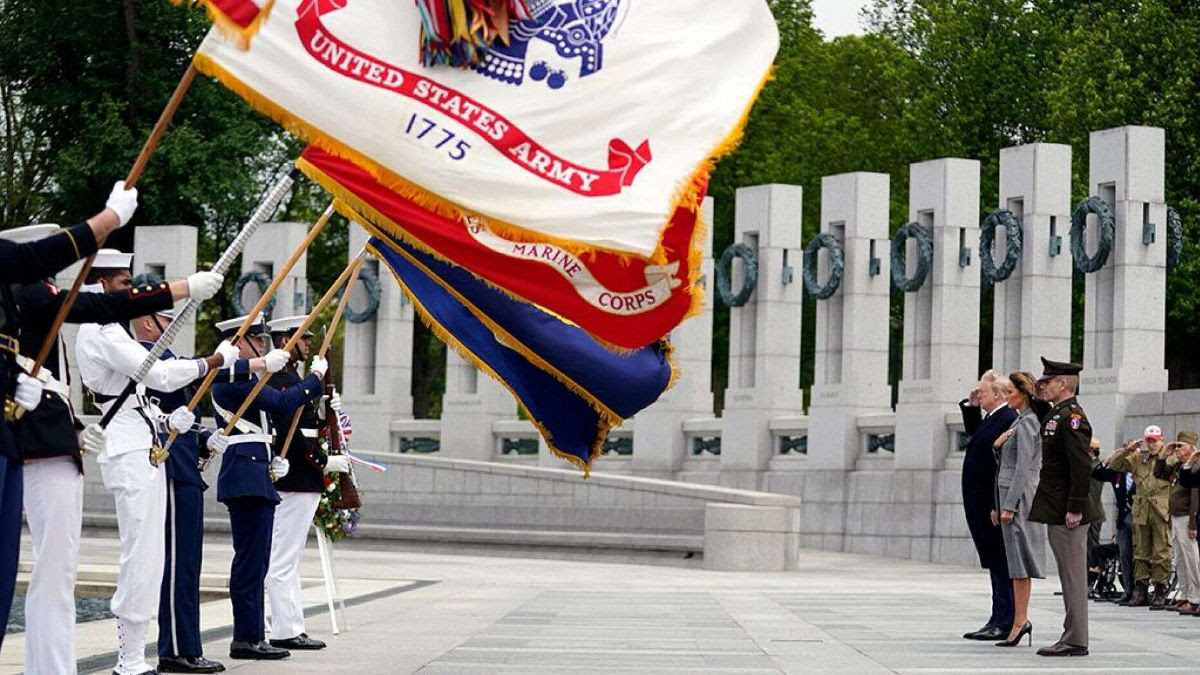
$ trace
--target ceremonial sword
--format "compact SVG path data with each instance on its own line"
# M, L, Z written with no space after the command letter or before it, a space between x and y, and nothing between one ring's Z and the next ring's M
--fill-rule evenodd
M298 169L292 169L289 174L278 181L253 213L248 221L213 266L211 271L224 275L242 251L255 231L271 217L284 197L291 188L299 174ZM148 355L131 378L125 388L112 404L100 421L101 428L106 428L113 418L147 375L173 341L185 323L200 305L199 301L189 298L149 351ZM159 466L169 453L154 439L149 461L155 466Z

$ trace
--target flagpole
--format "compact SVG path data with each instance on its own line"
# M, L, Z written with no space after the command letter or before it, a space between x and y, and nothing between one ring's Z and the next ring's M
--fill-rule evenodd
M318 314L332 301L338 290L347 283L350 278L357 275L365 261L366 251L364 250L347 266L288 341L283 349L290 352L302 336L311 326L315 321ZM270 379L270 373L266 373L263 377L258 380L254 387L228 422L221 433L228 436L233 430Z
M291 256L276 273L273 279L235 333L233 340L239 339L245 335L259 313L263 311L283 283L287 276L327 224L334 213L334 203L331 202L293 252ZM188 411L194 411L217 376L218 370L213 368L206 376L187 405ZM177 432L172 430L163 447L164 451L168 450L177 437Z
M198 72L193 64L189 64L139 153L125 180L126 190L135 186L184 97L192 84ZM36 378L58 338L58 334L70 311L95 260L95 254L91 254L84 262L70 290L61 305L41 346L30 375Z
M342 318L350 297L360 276L356 273L347 283L330 324L325 333L321 347L317 355L325 359L332 344L334 336ZM303 406L295 411L286 437L281 447L280 457L285 459L298 426L303 409ZM326 415L332 414L327 408Z

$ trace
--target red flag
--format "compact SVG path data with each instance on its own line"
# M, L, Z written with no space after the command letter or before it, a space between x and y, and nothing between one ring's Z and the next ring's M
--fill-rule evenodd
M205 7L212 22L225 34L231 37L243 49L248 49L250 41L270 12L274 4L274 0L171 0L176 4L201 4Z
M356 213L371 221L362 225L385 241L397 238L463 268L510 295L539 306L575 324L600 341L621 349L636 349L662 338L700 307L702 296L691 291L699 275L700 253L695 245L704 230L693 207L678 207L661 239L667 262L655 265L641 258L606 252L575 253L553 244L510 238L476 218L454 219L439 215L392 191L356 165L310 145L296 163L302 171L349 207L342 212L349 217ZM701 181L696 187L701 197L707 186Z

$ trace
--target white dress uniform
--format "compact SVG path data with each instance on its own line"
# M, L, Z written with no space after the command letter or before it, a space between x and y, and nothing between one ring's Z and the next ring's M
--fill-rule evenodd
M119 654L115 672L119 675L140 675L152 670L144 658L147 630L157 613L165 556L166 478L164 468L150 464L149 453L155 443L156 425L164 414L143 395L146 387L161 391L174 391L205 375L206 367L200 360L157 361L138 388L138 395L129 398L107 427L106 447L98 459L105 487L113 493L116 504L121 552L117 589L111 603L111 610L118 620ZM101 410L106 413L113 397L120 395L149 352L118 324L84 324L79 331L76 344L77 359L83 384L96 395Z

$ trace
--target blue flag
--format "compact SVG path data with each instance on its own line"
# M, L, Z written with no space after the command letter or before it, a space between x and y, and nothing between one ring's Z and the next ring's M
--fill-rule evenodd
M621 355L605 348L578 326L564 321L534 305L516 299L486 284L467 270L441 261L398 239L374 237L367 246L393 273L421 316L440 338L479 368L501 382L528 411L533 422L553 452L589 471L611 429L657 400L675 380L670 345L664 340Z

